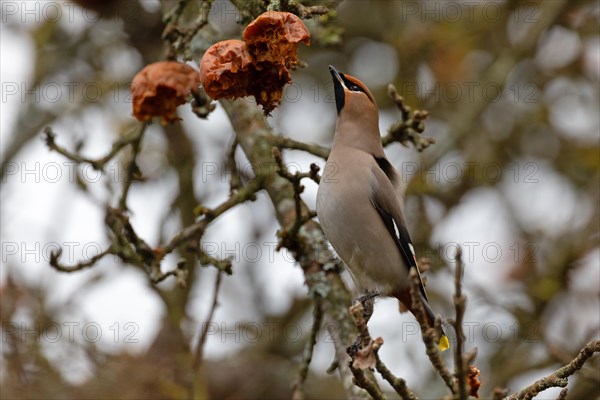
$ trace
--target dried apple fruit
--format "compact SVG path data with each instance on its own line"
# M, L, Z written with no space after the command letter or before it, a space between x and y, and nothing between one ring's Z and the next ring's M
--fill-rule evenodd
M264 114L267 115L279 104L283 95L283 89L286 84L291 82L291 76L288 70L277 67L273 64L263 63L260 70L254 70L251 79L249 87L250 95L254 96L256 102L262 106Z
M234 98L243 97L249 95L249 86L251 79L252 65L253 61L244 42L240 40L224 40L213 45L205 52L200 65L200 78L206 93L213 99L226 98Z
M133 98L133 114L139 121L147 121L156 116L162 117L162 123L171 122L177 120L176 113L176 108L186 102L186 96L191 92L197 92L200 82L199 72L187 64L171 61L164 61L148 65L135 75L131 87L131 91Z
M202 58L200 72L201 80L206 93L213 99L236 98L252 95L262 107L266 116L280 103L284 86L291 81L290 69L298 63L297 54L298 43L303 42L310 45L310 34L300 18L291 13L270 11L262 14L249 24L243 34L244 41L230 40L219 42L210 47Z
M257 62L267 61L273 63L285 65L287 69L297 64L297 48L300 41L310 46L310 33L300 18L293 14L288 12L267 11L259 16L247 26L243 34L243 38L252 54L255 58Z

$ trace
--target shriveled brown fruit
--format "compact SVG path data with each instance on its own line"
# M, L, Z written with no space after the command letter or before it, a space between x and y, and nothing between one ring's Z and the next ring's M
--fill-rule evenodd
M283 95L283 89L286 84L292 81L291 76L288 70L280 68L274 64L262 63L262 69L256 70L253 65L253 71L250 77L250 83L249 87L250 95L254 96L256 102L262 106L264 114L267 115L279 104Z
M297 48L300 41L310 46L310 33L300 18L293 14L288 12L267 11L259 16L247 26L243 34L243 38L255 59L259 63L265 61L285 66L285 68L289 68L297 64Z
M481 383L479 379L480 371L474 366L469 366L467 373L467 381L469 388L469 396L472 396L479 399L479 393L478 393Z
M224 40L213 45L205 52L200 65L200 78L205 91L212 99L244 97L251 94L249 88L251 80L251 75L253 71L252 63L253 61L244 42L240 40Z
M176 113L176 108L186 102L186 96L191 92L197 92L200 82L199 73L189 65L172 61L164 61L148 65L144 68L134 77L131 87L133 99L133 114L139 121L147 121L156 116L162 117L162 123L171 122L177 120Z
M310 35L300 18L288 12L265 12L247 26L243 36L244 42L237 40L229 40L216 43L208 49L202 58L200 72L202 83L205 91L213 99L236 98L252 95L262 107L266 116L281 102L284 85L291 82L290 69L298 63L297 48L299 41L310 45Z
M297 53L298 43L303 42L310 46L310 33L300 18L293 14L286 12L268 11L259 16L246 27L243 37L254 60L253 65L257 72L253 75L251 92L256 99L257 103L262 105L265 114L269 114L280 102L283 95L283 89L286 84L291 82L290 68L294 67L298 62Z

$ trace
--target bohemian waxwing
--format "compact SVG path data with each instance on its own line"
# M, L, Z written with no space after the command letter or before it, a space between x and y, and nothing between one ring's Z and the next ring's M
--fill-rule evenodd
M338 116L332 147L319 185L317 197L317 212L323 231L338 255L347 266L358 289L362 293L396 297L412 313L409 285L409 268L414 267L418 270L415 254L402 211L403 205L400 175L387 159L382 146L378 123L378 110L374 97L364 84L354 77L339 72L331 65L329 69L333 78L335 98ZM433 327L434 315L428 303L426 292L421 281L420 290L423 295L425 310ZM438 346L444 351L450 346L443 330Z

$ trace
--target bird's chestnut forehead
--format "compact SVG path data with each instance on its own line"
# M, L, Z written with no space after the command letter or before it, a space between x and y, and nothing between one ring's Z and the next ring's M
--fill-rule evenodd
M361 88L361 89L368 97L371 101L371 102L375 103L374 97L373 96L366 86L359 80L355 77L347 74L341 74L343 80L351 83L356 85Z

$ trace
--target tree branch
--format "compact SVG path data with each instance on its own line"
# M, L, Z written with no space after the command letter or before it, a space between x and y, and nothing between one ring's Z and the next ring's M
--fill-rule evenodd
M271 3L268 9L291 12L303 19L308 19L329 13L330 11L328 7L324 5L304 6L299 1L291 0L271 0Z
M568 392L568 388L563 388L565 389L562 389L558 396L556 400L565 400L567 397Z
M269 142L278 147L283 148L298 150L304 151L326 160L328 157L331 149L315 144L310 144L302 142L297 141L290 138L285 137L281 135L270 135L268 138Z
M403 400L416 400L414 393L408 388L404 379L394 376L384 363L381 360L378 353L383 343L383 339L379 338L373 340L369 332L367 322L365 315L365 309L361 301L356 301L349 311L354 319L359 332L359 336L354 344L347 350L351 358L351 371L353 372L355 379L361 383L363 388L368 390L365 386L369 384L363 381L370 379L366 376L357 372L363 368L376 368L383 378L390 384ZM376 382L370 382L374 385L377 386Z
M218 304L218 296L220 289L223 275L222 271L218 271L214 287L212 302L206 319L202 324L200 333L194 354L192 366L193 377L192 390L195 398L199 397L198 395L205 392L199 386L202 380L198 377L202 363L203 357L204 346L210 325L213 319L214 313Z
M586 345L580 352L570 363L547 376L538 380L532 384L518 392L508 397L508 400L529 400L536 396L539 393L551 387L566 387L568 383L568 378L584 366L587 360L591 358L595 353L600 352L600 340L593 340Z
M386 398L381 390L373 381L366 377L365 373L361 369L352 367L352 364L349 367L354 376L353 380L354 384L361 388L365 389L373 399L378 400L385 400Z
M166 245L162 247L161 251L163 255L171 252L176 248L192 240L200 240L209 223L230 209L246 201L252 201L256 199L256 192L263 188L263 176L258 176L223 202L218 207L211 209L200 207L197 210L197 214L205 216L201 220L185 228L176 234Z
M175 60L178 54L183 55L185 60L191 59L192 53L190 46L194 37L202 28L208 24L208 19L212 5L214 0L201 0L195 20L187 27L180 26L180 18L183 15L187 5L194 2L181 0L173 8L170 12L165 12L165 16L163 19L165 26L162 35L163 41L168 44L166 58L169 60Z
M192 367L195 372L197 372L202 361L203 357L203 353L204 345L208 332L209 325L212 321L215 310L218 304L218 295L220 290L222 279L222 271L218 271L214 287L213 296L209 312L204 323L202 324L202 328L198 340L194 355L193 363Z
M103 172L105 165L117 155L123 148L140 140L140 138L144 130L143 125L141 129L136 129L122 137L113 143L110 151L104 156L97 159L93 159L82 156L80 154L72 152L61 146L56 143L56 135L51 127L45 127L43 131L45 138L44 138L49 150L54 151L62 155L68 159L78 164L88 163L96 170Z
M69 273L81 270L90 267L94 266L94 264L106 256L110 254L115 254L115 250L111 245L107 249L92 257L86 261L82 261L74 265L70 266L60 264L59 260L62 254L62 248L51 252L50 256L50 260L49 264L58 271L63 272Z
M382 139L382 143L384 147L394 142L398 142L405 146L409 142L413 143L415 147L418 151L422 151L436 141L433 138L421 136L425 129L424 121L429 115L427 111L423 110L417 110L413 111L410 107L405 104L403 97L398 94L396 87L392 84L388 84L388 94L399 109L402 115L402 119L393 124L388 130L388 133Z
M395 376L391 372L387 367L381 360L377 352L376 369L381 375L394 389L397 393L404 400L416 400L417 398L412 391L408 388L404 379Z
M283 162L282 156L278 147L272 147L272 154L278 167L277 171L278 175L287 180L293 185L294 192L295 214L295 218L293 224L288 227L282 227L277 234L281 238L276 250L280 250L283 246L295 252L302 251L298 247L298 233L301 227L307 222L317 216L315 210L308 210L303 213L303 203L300 195L304 191L304 187L301 183L302 178L310 178L318 184L320 180L318 173L319 167L314 163L310 165L310 171L306 173L302 173L298 171L294 174L290 174Z
M131 160L127 166L125 176L122 187L122 191L118 206L118 210L127 211L127 199L130 188L134 180L140 179L142 175L137 164L137 157L141 148L141 144L145 130L149 123L143 123L140 130L139 134L131 143L132 151Z
M356 328L347 312L347 308L350 304L350 295L339 275L339 264L329 249L322 231L315 221L307 221L298 232L298 248L294 255L304 272L306 283L312 295L320 295L323 299L323 311L327 328L332 337L342 383L349 399L361 398L362 394L352 383L352 376L347 363L348 357L344 347L353 341L356 334ZM273 135L258 107L238 99L237 101L221 101L222 106L228 115L240 144L256 171L261 171L272 162L272 146L265 146L269 137ZM264 187L272 202L279 225L283 227L291 226L296 218L296 206L293 185L287 180L276 174L270 174L265 178ZM302 214L309 208L301 201Z
M304 383L307 377L310 364L312 360L314 348L316 344L319 331L320 331L323 319L322 300L320 297L315 297L313 316L313 323L309 338L305 345L302 356L302 361L299 368L296 379L293 385L292 398L294 400L301 400L305 398L304 393Z

